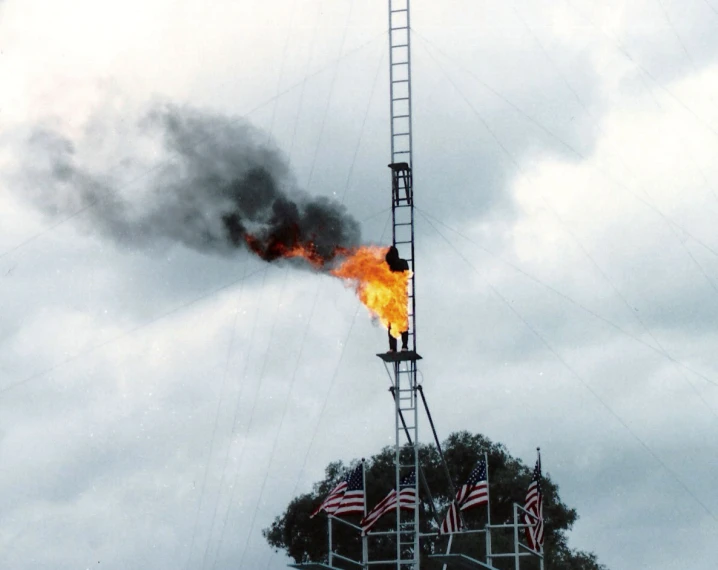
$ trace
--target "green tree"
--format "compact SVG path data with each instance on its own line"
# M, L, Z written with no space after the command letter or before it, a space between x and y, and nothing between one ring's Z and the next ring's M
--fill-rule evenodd
M464 432L453 433L442 445L450 474L456 485L462 484L478 461L488 453L492 524L512 523L513 519L513 502L522 505L531 479L531 469L510 455L503 445L494 443L481 435ZM347 469L357 464L355 460L350 466L335 461L327 466L325 479L315 484L311 493L304 494L292 500L284 512L263 533L269 544L276 550L283 550L297 562L327 561L327 521L323 514L312 519L310 515L342 477ZM606 570L593 554L571 549L567 543L567 533L578 518L576 511L562 503L558 494L558 487L545 472L542 482L545 525L545 561L547 570ZM434 445L422 445L418 451L426 482L432 494L438 517L434 519L432 505L428 495L420 486L421 532L435 532L452 498L450 487L438 451ZM370 508L383 498L394 486L394 448L387 447L366 462L366 496ZM361 539L356 531L335 521L333 543L335 551L355 559L361 559ZM483 560L485 555L484 535L455 535L452 550ZM446 551L446 537L435 536L422 539L422 568L437 569L442 566L426 557L430 554ZM392 559L395 547L392 537L370 538L371 559ZM510 532L493 531L492 536L493 552L509 552L513 547L513 538ZM463 512L468 529L482 528L486 521L486 507L480 507ZM393 516L387 515L372 530L383 530L391 528ZM513 568L513 559L495 559L494 566L500 569ZM522 562L522 569L538 568L537 560L525 558ZM409 458L412 451L408 447L402 450ZM335 560L335 567L346 567ZM358 516L350 521L358 523Z

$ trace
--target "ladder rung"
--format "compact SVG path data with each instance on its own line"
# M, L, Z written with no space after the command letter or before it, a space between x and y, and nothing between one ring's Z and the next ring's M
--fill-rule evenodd
M399 133L395 133L391 136L408 136L412 133L408 132L403 132Z
M402 151L394 151L393 154L406 154L412 152L408 150L404 150Z
M410 63L407 61L404 61L400 62L392 62L391 65L394 66L403 65L407 65Z
M400 45L395 45L391 46L391 49L393 49L407 47L410 45L408 44L398 44Z
M392 102L396 101L400 101L407 100L410 98L408 97L401 97L399 98L394 98L393 97Z
M411 115L405 114L401 114L403 115L396 115L392 117L392 119L407 118Z
M408 26L398 26L400 27L395 27L388 29L391 31L401 30L405 30L408 29Z
M408 10L405 8L401 9L391 10L391 13L407 12Z
M410 226L413 224L410 222L406 222L408 223L395 223L394 226Z
M392 80L391 82L392 84L401 83L408 83L409 81L409 79L400 79L396 80Z

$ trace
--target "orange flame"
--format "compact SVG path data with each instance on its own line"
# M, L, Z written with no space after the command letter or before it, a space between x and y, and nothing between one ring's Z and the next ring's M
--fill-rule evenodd
M376 246L362 246L350 250L337 246L329 256L323 257L317 250L313 243L309 241L302 243L290 229L286 235L265 237L261 239L251 234L245 234L244 239L249 249L268 262L280 258L302 258L316 270L328 270L327 265L334 265L336 258L344 258L336 268L329 269L329 273L348 282L353 286L362 302L380 321L394 337L399 338L402 332L408 330L408 283L411 276L411 271L392 272L385 259L388 248Z
M376 246L362 246L356 249L346 253L346 259L336 268L330 271L332 275L350 281L354 287L361 301L381 322L389 331L392 336L399 338L402 331L408 330L408 283L411 275L411 271L392 272L385 260L385 256L388 249Z
M249 248L263 259L270 261L280 258L302 258L316 269L320 269L325 265L326 261L317 251L313 243L310 242L305 244L295 241L290 245L285 245L278 241L265 245L256 237L250 234L246 234L244 238ZM340 252L339 247L335 253Z

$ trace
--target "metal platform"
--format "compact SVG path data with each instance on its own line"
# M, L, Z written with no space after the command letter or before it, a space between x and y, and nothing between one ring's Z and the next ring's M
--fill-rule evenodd
M300 570L342 570L334 566L330 566L321 562L306 562L302 564L288 564L286 565L292 568L297 568Z
M415 352L416 351L403 351L380 353L376 355L385 362L392 362L415 361L423 358Z
M462 554L437 554L435 555L429 555L430 559L439 561L445 564L450 568L455 568L463 570L496 570L496 568Z

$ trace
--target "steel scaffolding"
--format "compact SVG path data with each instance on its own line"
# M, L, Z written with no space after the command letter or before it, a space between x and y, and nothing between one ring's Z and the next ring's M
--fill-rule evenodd
M421 560L420 542L422 538L437 537L437 532L421 533L419 517L419 491L421 482L428 493L419 462L418 404L423 395L417 381L417 362L422 358L417 352L417 333L416 324L413 168L410 0L388 0L389 12L389 75L390 97L391 184L392 242L399 252L399 256L407 261L411 272L408 284L409 350L377 354L384 363L390 379L395 413L395 490L397 494L408 487L404 482L410 473L415 473L412 484L417 500L412 509L397 508L393 530L371 533L370 536L394 536L396 544L395 557L391 559L371 560L366 536L362 536L362 560L355 560L334 551L332 539L332 521L337 521L361 533L361 527L339 518L328 516L328 538L329 548L327 563L313 562L289 565L300 570L338 570L337 560L341 567L360 567L366 570L377 567L394 567L398 570L420 570ZM514 504L514 523L493 525L488 522L484 529L464 530L459 534L484 535L486 543L486 563L460 553L450 553L453 535L450 535L446 553L430 555L429 558L443 564L443 569L494 570L493 559L513 559L515 570L519 570L520 560L528 555L538 557L543 570L543 555L530 550L520 541L519 530L527 526L521 522L519 514L524 508ZM491 532L513 532L514 548L512 552L491 552Z

